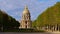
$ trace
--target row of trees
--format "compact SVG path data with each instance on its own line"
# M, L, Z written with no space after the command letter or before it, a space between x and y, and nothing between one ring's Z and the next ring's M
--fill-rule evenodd
M47 8L43 13L39 15L35 21L34 21L32 25L34 26L32 27L39 27L48 25L52 25L50 26L58 24L60 27L60 2L57 2L54 6Z
M11 29L18 28L20 24L19 23L18 21L17 21L13 18L4 12L0 10L0 31L4 31L5 29L9 29L7 30Z

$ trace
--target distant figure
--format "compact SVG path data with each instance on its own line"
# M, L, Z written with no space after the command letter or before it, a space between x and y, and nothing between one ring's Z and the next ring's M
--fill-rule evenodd
M24 28L25 29L33 27L32 26L31 20L30 16L31 18L30 13L27 6L26 5L22 14L22 19L20 23L20 27L18 28Z

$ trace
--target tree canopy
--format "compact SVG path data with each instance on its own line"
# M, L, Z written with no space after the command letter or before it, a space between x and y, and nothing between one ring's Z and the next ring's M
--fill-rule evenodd
M32 26L33 24L33 27L38 26L36 27L40 26L49 25L50 24L51 25L60 24L60 2L57 2L55 5L48 8L41 14L37 17L37 19L33 22Z
M16 19L15 21L15 18L12 17L6 13L0 10L0 30L3 26L3 29L15 28L18 28L20 24L19 23Z

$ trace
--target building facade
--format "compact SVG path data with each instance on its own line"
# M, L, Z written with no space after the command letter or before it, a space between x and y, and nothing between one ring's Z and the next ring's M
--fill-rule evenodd
M31 28L32 27L31 18L30 13L27 6L26 5L22 14L22 18L20 22L20 27L18 28Z

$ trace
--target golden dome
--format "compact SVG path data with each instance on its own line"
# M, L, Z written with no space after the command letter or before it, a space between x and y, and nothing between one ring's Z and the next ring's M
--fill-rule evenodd
M23 13L24 14L30 13L27 6L25 6Z

